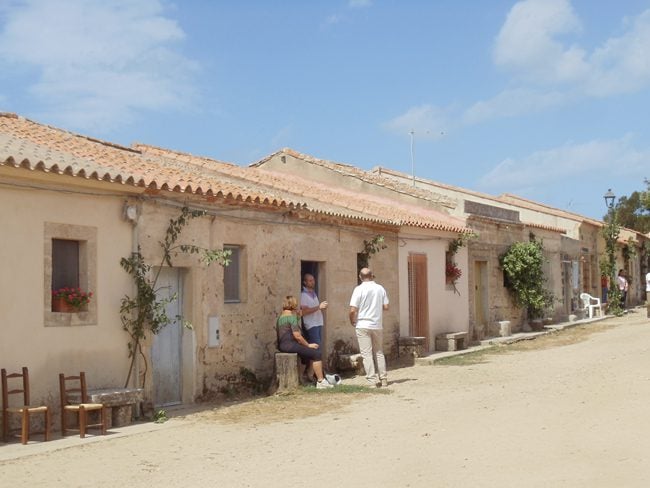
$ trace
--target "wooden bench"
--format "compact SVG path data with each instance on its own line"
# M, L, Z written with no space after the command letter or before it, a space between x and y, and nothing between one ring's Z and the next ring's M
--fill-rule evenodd
M452 332L448 333L436 334L435 349L441 351L454 351L466 349L467 345L466 343L468 332Z
M135 413L136 419L138 416L138 406L143 400L143 388L105 388L107 389L88 390L88 400L92 403L100 403L109 409L111 413L106 417L106 428L126 426L130 424ZM69 395L72 401L77 401L73 395Z

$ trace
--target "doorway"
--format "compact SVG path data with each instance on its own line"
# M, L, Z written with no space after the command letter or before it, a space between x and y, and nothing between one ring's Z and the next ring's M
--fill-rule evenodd
M426 350L429 351L430 343L428 301L428 290L427 255L420 253L409 253L408 258L408 289L409 311L409 335L416 337L424 337Z
M157 299L171 298L176 293L176 299L168 303L165 307L165 312L172 322L164 327L153 337L152 352L152 364L154 403L155 407L176 405L182 402L181 368L182 332L182 321L181 317L183 295L181 287L180 270L176 268L161 268L158 280Z
M488 298L487 261L474 261L474 318L475 316L474 332L472 340L481 340L488 335Z
M327 300L325 292L326 289L325 284L325 263L316 261L301 261L300 286L301 292L303 287L302 282L303 276L308 273L315 277L315 292L320 302ZM325 359L325 353L327 341L327 310L323 310L323 314L324 326L322 330L322 335L321 337L324 351L323 352L323 359Z

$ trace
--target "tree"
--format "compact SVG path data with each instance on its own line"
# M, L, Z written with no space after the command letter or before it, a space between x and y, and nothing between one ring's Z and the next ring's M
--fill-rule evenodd
M634 191L629 197L623 196L619 199L615 207L615 210L617 214L618 224L629 229L635 230L644 234L650 232L650 191ZM650 184L647 179L645 184L648 184L650 190Z
M647 186L647 190L646 191L642 193L641 198L642 205L643 205L646 211L650 212L650 180L645 178L645 182Z

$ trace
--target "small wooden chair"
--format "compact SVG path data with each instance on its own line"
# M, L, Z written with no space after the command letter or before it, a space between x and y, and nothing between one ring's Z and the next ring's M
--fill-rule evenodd
M21 418L21 432L20 436L22 444L27 444L30 434L30 419L33 414L44 414L44 431L31 432L37 434L43 433L45 441L48 441L50 437L50 412L47 406L30 406L29 379L28 367L22 367L22 373L7 373L6 368L1 370L2 393L3 433L3 441L7 442L10 434L12 434L10 427L9 416L13 414L19 414ZM22 404L13 407L9 405L9 395L22 394ZM17 378L21 378L22 388L9 389L9 379L14 383Z
M79 431L80 437L84 438L88 428L100 428L102 436L106 434L106 409L102 403L89 403L86 386L85 372L80 372L79 375L65 376L63 373L59 374L61 410L61 432L62 436L66 435L68 430ZM67 423L68 412L72 412L77 414L78 428L68 428ZM99 423L88 424L88 412L99 411ZM72 400L70 396L76 396Z

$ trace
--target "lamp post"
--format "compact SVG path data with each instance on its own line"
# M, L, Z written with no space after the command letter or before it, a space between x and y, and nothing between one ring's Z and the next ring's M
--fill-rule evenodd
M608 310L612 314L619 316L623 313L623 308L624 304L621 303L621 294L618 287L616 269L616 245L620 232L620 227L617 221L617 213L615 209L615 203L616 195L609 189L603 197L605 201L608 212L606 218L606 224L602 231L606 246L606 251L607 259L601 263L601 267L609 277Z

